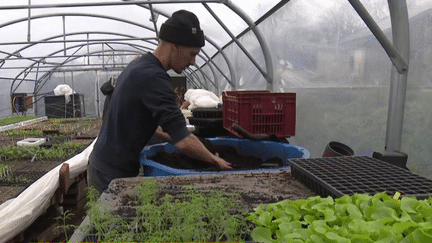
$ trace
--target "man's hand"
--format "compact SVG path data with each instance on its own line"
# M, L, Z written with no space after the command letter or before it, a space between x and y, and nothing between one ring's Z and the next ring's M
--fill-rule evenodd
M215 163L223 170L225 170L232 169L232 165L224 160L225 159L220 158L218 153L216 153L215 156Z
M220 158L218 154L215 155L210 152L199 140L195 135L192 134L177 143L176 144L177 147L190 157L207 162L212 164L217 165L223 170L229 169L233 169L232 168L231 164Z

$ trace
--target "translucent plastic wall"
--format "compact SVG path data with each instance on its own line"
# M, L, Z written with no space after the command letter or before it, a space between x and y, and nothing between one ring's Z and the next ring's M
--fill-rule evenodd
M36 102L37 106L37 114L45 114L45 109L44 96L54 95L53 91L59 84L65 84L72 88L77 94L83 95L85 108L85 117L101 117L102 114L105 97L100 90L100 87L112 77L117 77L120 73L116 71L109 72L103 71L90 71L86 72L61 72L54 74L48 82L47 81L41 90L41 95L37 97L38 101Z
M373 151L384 152L389 96L390 75L392 63L376 39L361 20L348 1L292 0L259 24L257 28L262 32L270 49L274 68L275 91L290 92L297 92L297 120L296 135L288 140L293 143L308 149L313 157L321 157L326 145L331 141L339 141L351 147L357 155L372 156ZM413 172L431 178L432 142L432 79L432 30L430 26L432 15L432 0L407 0L410 19L411 52L401 151L408 154L408 166ZM118 72L90 71L86 72L67 72L54 74L39 93L50 92L59 84L65 83L73 87L76 92L84 94L87 117L96 117L101 115L104 97L98 88L112 76L117 76ZM231 62L235 71L232 83L236 84L238 89L266 89L266 81L264 77L234 42L223 50L226 56ZM366 8L391 40L391 34L387 0L361 0ZM213 86L197 71L197 75L206 86L197 86L217 92L220 96L222 91L231 89L231 85L215 67L204 66L202 71L219 85L219 89ZM265 65L262 51L252 31L239 38L242 44L265 71ZM217 55L213 60L227 77L231 77L226 61L221 55ZM9 101L9 94L0 95L0 101ZM43 102L38 102L38 112L43 113ZM215 30L205 32L215 39ZM195 87L189 83L189 88Z
M275 70L274 81L277 85L274 90L297 93L297 119L296 136L289 139L293 143L304 147L311 151L312 157L321 157L326 145L331 141L339 141L351 147L357 155L372 156L373 151L384 152L389 96L390 75L392 63L376 39L361 20L347 1L324 1L298 0L291 1L263 22L258 27L266 37L271 51ZM411 45L410 67L406 99L402 145L402 152L408 154L408 168L414 172L432 179L432 146L432 79L432 30L430 26L432 15L432 1L408 1L410 21ZM265 80L236 45L234 43L225 50L234 60L235 69L239 71L236 75L241 89L266 89ZM361 1L391 40L390 22L387 1ZM261 55L249 33L240 40L258 60ZM229 89L229 85L222 85L224 89ZM222 61L220 57L214 60Z

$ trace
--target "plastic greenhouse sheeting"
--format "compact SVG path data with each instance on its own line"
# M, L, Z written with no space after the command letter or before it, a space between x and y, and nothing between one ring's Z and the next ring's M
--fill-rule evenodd
M52 197L59 186L59 171L62 164L47 173L42 177L31 185L17 197L9 200L0 205L0 242L5 242L11 239L31 225L41 214L43 214L50 205ZM87 169L88 157L92 150L96 139L84 151L68 160L63 163L69 163L70 177L73 178Z
M385 149L386 132L390 102L389 103L392 71L392 62L380 44L349 3L361 1L390 41L393 37L389 3L407 3L409 17L410 45L409 65L402 131L401 151L408 154L408 169L432 179L432 150L431 117L432 91L432 27L432 0L381 0L341 1L337 0L253 1L236 0L205 3L236 38L235 42L201 1L178 1L172 4L162 0L152 6L163 14L152 16L148 6L133 5L132 1L108 1L128 5L115 5L78 7L79 4L96 3L104 0L84 1L31 0L31 5L56 4L77 4L72 7L28 8L29 0L16 1L1 1L0 6L0 36L5 37L0 40L0 117L13 115L10 92L35 94L35 106L32 112L44 113L43 94L51 92L59 84L67 84L85 97L86 115L96 117L101 115L104 97L99 90L100 86L112 76L117 76L128 62L136 56L153 49L156 44L154 28L158 28L173 11L183 8L196 12L201 21L204 32L216 45L207 42L196 65L181 75L188 77L188 88L201 88L213 91L219 96L222 91L231 89L234 83L237 89L265 89L268 81L252 62L250 57L266 72L267 63L261 46L254 32L259 31L265 39L272 64L274 91L297 92L297 119L296 136L289 139L291 143L308 148L312 157L320 157L329 141L338 141L348 145L359 155L371 156L373 152ZM224 4L233 2L253 20L253 31L244 20ZM155 25L149 19L158 18Z

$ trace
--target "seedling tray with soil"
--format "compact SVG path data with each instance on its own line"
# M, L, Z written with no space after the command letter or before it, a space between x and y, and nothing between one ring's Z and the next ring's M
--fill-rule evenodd
M272 203L287 199L294 200L317 195L294 179L291 175L290 171L266 171L262 172L240 172L217 174L194 175L165 177L153 177L158 188L156 198L161 199L168 195L172 196L170 200L173 202L184 199L186 192L192 189L198 192L206 195L210 195L216 191L221 191L227 195L233 195L237 194L239 200L233 213L241 216L243 212L250 212L256 207L262 203ZM135 205L140 186L147 178L138 177L134 178L123 178L112 181L108 189L102 194L101 198L106 204L108 209L115 213L109 218L118 217L131 221L140 216ZM77 230L71 240L76 240L81 241L85 238L77 238L81 233ZM182 210L181 203L179 203L175 210ZM210 240L216 241L218 239L207 239Z
M68 159L79 153L94 140L98 133L102 122L101 119L87 118L78 118L76 119L50 119L38 122L28 125L0 132L0 163L9 167L12 175L0 180L0 204L8 200L17 196L31 184L38 179L45 173L51 170ZM28 138L42 138L46 138L47 142L38 148L34 146L17 146L18 141Z

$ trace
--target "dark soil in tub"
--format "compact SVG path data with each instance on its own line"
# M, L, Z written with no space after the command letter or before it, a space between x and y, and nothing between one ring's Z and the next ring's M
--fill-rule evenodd
M209 140L202 138L198 138L212 154L218 153L220 157L231 164L234 170L246 170L262 168L280 167L284 165L282 160L277 157L271 158L264 161L261 159L255 158L251 156L244 156L238 155L235 148L227 145L214 145ZM182 153L173 153L161 152L153 156L149 156L148 159L173 168L206 171L218 171L220 168L212 164L203 161L188 157L188 156Z

